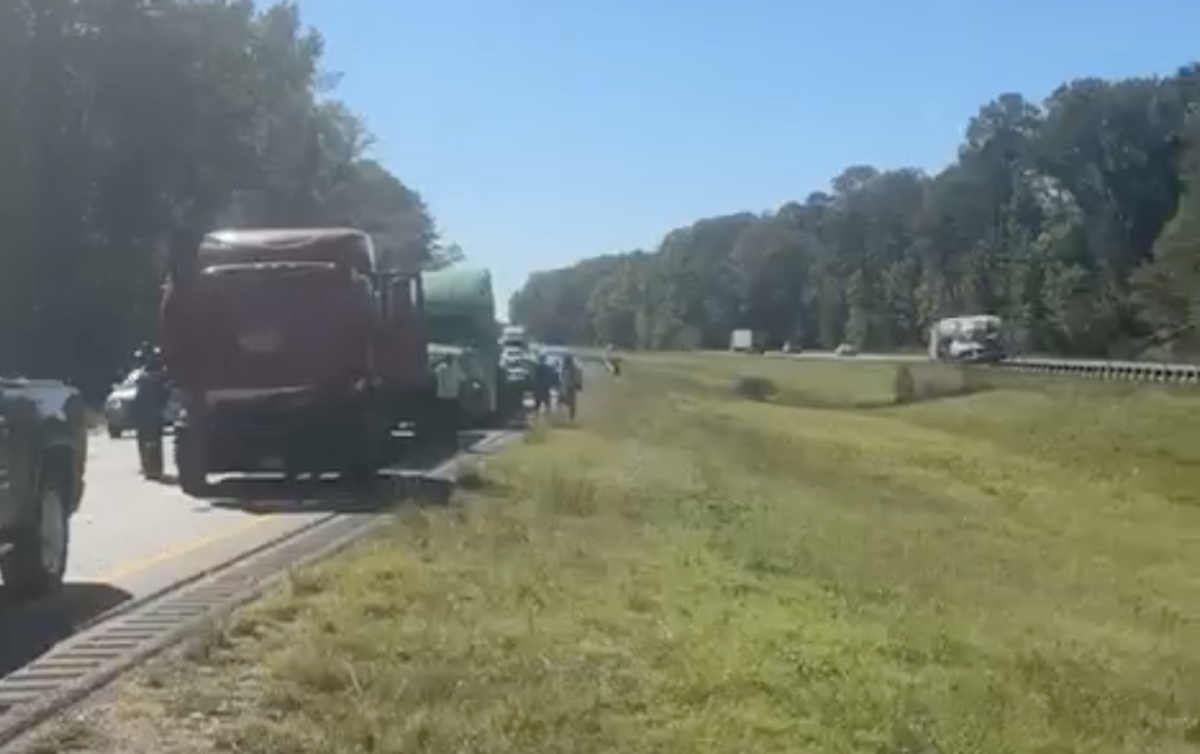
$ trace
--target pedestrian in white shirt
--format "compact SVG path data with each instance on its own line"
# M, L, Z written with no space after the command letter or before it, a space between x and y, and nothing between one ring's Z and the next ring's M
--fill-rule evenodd
M435 376L437 384L437 397L441 400L458 402L461 383L461 375L454 358L444 358L438 362L435 368Z
M460 394L462 375L456 359L452 357L444 357L434 365L434 374L436 385L436 400L438 407L436 414L436 436L441 439L437 442L457 446L457 435L461 419L460 408Z

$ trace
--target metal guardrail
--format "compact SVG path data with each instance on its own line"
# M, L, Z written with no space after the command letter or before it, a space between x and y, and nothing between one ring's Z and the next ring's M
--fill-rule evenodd
M982 369L995 369L1023 373L1094 379L1173 384L1200 384L1200 364L1081 359L1069 359L1042 357L1015 357L997 363L972 365L961 364ZM841 356L824 352L809 352L796 354L778 353L766 354L773 357L826 360L907 363L935 363L924 357L911 354L863 354L852 356ZM952 364L956 362L936 362Z
M1200 364L1069 359L1027 358L1013 358L988 366L992 368L1018 372L1129 381L1186 384L1200 384Z

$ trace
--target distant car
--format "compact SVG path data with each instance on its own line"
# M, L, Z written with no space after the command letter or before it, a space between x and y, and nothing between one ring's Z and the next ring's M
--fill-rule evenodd
M124 433L133 429L131 414L131 407L136 390L136 385L143 369L139 367L133 370L119 383L112 389L105 402L104 412L109 436L114 439L122 437ZM181 414L181 405L178 394L173 390L164 413L164 425L168 427L173 426Z
M858 354L858 350L854 345L847 343L842 343L835 350L835 355L841 357L850 357Z

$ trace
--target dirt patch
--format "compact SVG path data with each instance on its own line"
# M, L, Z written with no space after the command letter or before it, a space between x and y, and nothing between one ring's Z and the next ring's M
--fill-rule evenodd
M758 402L766 402L779 394L779 388L772 380L759 376L744 376L737 379L733 388L734 394L742 398Z

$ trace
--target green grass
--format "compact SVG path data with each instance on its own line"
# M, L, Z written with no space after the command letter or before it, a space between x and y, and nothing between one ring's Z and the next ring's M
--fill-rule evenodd
M386 534L338 560L296 575L285 588L215 630L186 657L156 666L126 684L111 707L109 729L160 730L162 750L275 752L731 752L1194 752L1200 736L1200 399L1183 392L990 377L933 366L912 369L913 395L941 399L897 402L895 366L666 355L628 359L622 380L591 379L578 426L542 427L524 443L472 473L472 490L453 508L404 509ZM768 383L761 400L742 399L734 387L750 378Z

